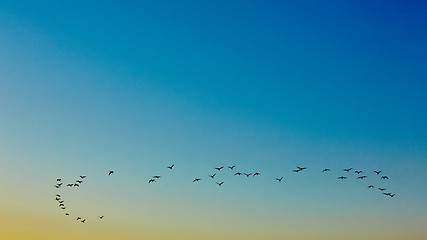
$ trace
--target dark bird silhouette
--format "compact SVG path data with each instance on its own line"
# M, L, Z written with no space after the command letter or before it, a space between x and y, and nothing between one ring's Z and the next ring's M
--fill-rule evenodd
M373 185L369 185L368 188L374 188L374 186Z
M154 179L151 179L147 182L150 183L157 181Z
M362 173L362 171L355 171L356 174L358 174Z
M82 217L77 217L76 221L80 220L81 218Z
M63 201L59 201L57 202L61 204L65 201L62 200Z
M113 169L112 171L111 169L108 174L109 176L114 173Z
M346 179L348 178L344 176L340 176L340 177L337 178L339 179Z
M349 172L354 168L349 168L347 169L343 169L344 171Z
M59 178L56 180L60 182L60 181L63 179Z
M219 171L224 168L223 167L223 166L215 168L215 169Z
M84 219L80 222L85 223L86 219Z
M208 176L212 178L212 179L217 175L215 174L211 175Z
M377 188L381 191L387 190L384 188Z
M233 175L237 176L235 175L242 175L242 173L238 172L237 172Z
M56 194L57 197L61 197L60 194Z
M202 180L199 178L196 178L192 181L195 182Z
M390 179L386 176L382 176L381 179Z
M59 206L61 207L62 206L66 206L62 203L60 203Z
M72 187L74 185L72 184L67 184L68 187Z
M394 194L389 194L390 197L394 197L396 195Z
M252 175L252 173L245 173L243 174L247 176L245 177L248 177Z
M297 165L297 168L301 171L307 169L306 167L298 167Z
M81 175L80 178L83 179L87 177L85 175Z
M228 166L229 169L233 170L235 166L235 165L231 166Z
M158 179L162 177L157 175L156 175L152 177Z
M358 179L363 179L367 177L368 176L362 176L358 177Z
M67 209L65 207L61 207L61 209Z
M301 171L300 169L295 169L297 170L294 170L292 171L297 173Z
M217 181L217 183L220 187L224 182L223 182L218 183Z
M172 169L174 166L174 164L171 164L173 165L166 167L168 168L172 170Z
M103 215L98 218L103 219L104 215Z
M56 185L53 186L56 188L60 188L60 186Z
M79 187L79 184L75 183L77 184L74 184L74 187Z
M82 183L84 182L80 180L77 180L76 182L81 184Z
M382 171L374 171L374 174L375 172L378 176Z
M256 172L252 175L255 176L260 175L260 173L258 172Z
M322 169L322 173L329 171L332 171L330 169L326 168L323 170Z
M60 201L61 199L57 197L55 199L56 201Z
M66 216L69 216L69 213L65 213Z
M282 181L283 177L279 178L276 178L277 181L280 182Z

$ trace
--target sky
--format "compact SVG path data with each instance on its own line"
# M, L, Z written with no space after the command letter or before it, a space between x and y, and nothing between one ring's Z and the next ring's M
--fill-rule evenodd
M0 238L9 239L179 239L318 239L422 239L427 237L427 193L426 182L427 160L427 5L421 1L151 1L0 1ZM87 175L80 187L54 187L60 177L65 184L78 180L80 175ZM233 176L236 171L248 173L261 172L260 177ZM67 208L62 211L54 198L59 193ZM383 196L377 186L396 194L394 198ZM359 181L354 170L362 170L367 178ZM154 174L162 176L155 183L147 184ZM308 167L299 173L292 172L297 166ZM88 219L84 224L76 220L77 216ZM330 168L331 172L322 173L323 168ZM382 170L381 175L376 175L373 170ZM221 172L213 169L225 165ZM348 174L343 168L353 168ZM385 174L390 180L380 180ZM208 177L217 172L214 180ZM236 165L233 171L226 167ZM175 164L172 170L166 167Z

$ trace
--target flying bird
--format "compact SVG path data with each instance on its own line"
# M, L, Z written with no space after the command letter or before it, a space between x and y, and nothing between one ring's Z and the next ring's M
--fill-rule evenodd
M349 168L347 169L343 169L344 171L349 172L354 168Z
M301 171L300 169L295 169L297 170L294 170L292 171L297 173Z
M362 176L358 177L358 179L363 179L367 177L368 176Z
M80 180L77 180L76 182L81 184L82 183L84 182Z
M109 176L114 173L113 169L112 171L111 169L108 174Z
M215 169L219 171L224 168L223 167L223 166L215 168Z
M381 179L390 179L386 176L382 176Z
M346 179L348 178L344 176L340 176L340 177L337 178L339 179Z
M244 175L246 175L248 177L252 175L252 173L244 173Z
M235 175L242 175L242 173L238 172L237 172L233 175L237 176Z
M374 174L375 172L378 176L382 171L374 171Z
M60 182L60 181L63 179L59 178L56 180Z
M74 185L75 187L79 187L79 184L75 183Z
M384 188L377 188L381 191L387 190Z
M161 176L155 175L157 176L154 176L152 177L157 179L161 178Z
M208 176L212 178L212 179L217 175L215 174L211 175Z
M76 221L80 220L81 218L82 217L77 217Z
M196 178L192 181L195 182L202 180L199 178Z
M307 169L306 167L298 167L297 165L297 168L301 171Z
M69 213L65 213L66 216L69 216Z
M80 222L85 223L86 219L84 219Z
M74 185L72 184L67 184L68 187L72 187Z
M374 188L374 186L373 185L369 185L368 188Z
M57 197L61 197L60 194L56 194Z
M83 179L87 177L85 175L81 175L80 178Z
M103 219L104 215L103 215L98 218Z
M225 182L219 182L221 183L215 182L220 186Z
M147 182L150 183L157 181L154 179L151 179Z
M276 178L277 181L280 182L282 181L283 177L279 178Z
M228 166L229 169L233 170L235 166L235 165L231 166Z
M260 175L260 173L258 172L256 172L252 175L255 176Z
M362 171L355 171L356 174L358 174L362 173Z
M326 168L322 170L322 173L329 171L332 171L330 169Z
M171 164L173 165L166 167L168 168L172 170L172 169L174 166L174 164Z

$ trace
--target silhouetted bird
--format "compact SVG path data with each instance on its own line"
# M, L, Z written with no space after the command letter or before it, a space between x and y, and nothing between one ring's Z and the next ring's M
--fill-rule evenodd
M68 187L72 187L74 185L72 184L67 184Z
M235 166L235 165L231 166L228 166L229 169L233 170Z
M233 175L237 176L235 175L242 175L242 173L238 172L237 172Z
M297 165L297 168L301 171L307 169L306 167L298 167Z
M80 220L81 218L82 217L77 217L76 221Z
M61 204L60 202L59 207L64 206L65 206L62 202Z
M59 201L57 202L61 204L65 201L62 200L63 201Z
M192 181L195 182L200 181L202 179L196 178Z
M224 168L223 167L223 165L222 167L220 167L214 168L219 171Z
M83 179L87 177L85 175L81 175L81 176L79 177Z
M256 172L252 175L255 176L260 175L260 173L258 172Z
M155 175L157 176L154 176L152 177L157 179L161 178L161 176Z
M244 173L244 175L246 175L248 177L252 175L252 173Z
M56 194L57 197L61 197L60 194Z
M374 174L375 172L378 176L382 171L374 171Z
M98 218L103 219L104 215L103 215Z
M67 209L65 207L61 207L61 209Z
M79 184L75 183L77 184L74 184L74 187L79 187Z
M218 183L217 181L217 183L220 187L224 182L223 182Z
M339 179L346 179L348 178L344 176L340 176L340 177L337 178Z
M77 180L76 182L81 184L82 183L84 182L80 180Z
M58 177L57 181L61 181L63 179L59 178Z
M387 190L384 188L377 188L381 191Z
M56 197L55 199L56 201L60 201L60 198Z
M215 174L211 175L208 176L212 178L213 178L217 175Z
M395 196L395 194L391 194L388 196L393 197Z
M147 182L150 183L157 181L154 179L151 179Z
M297 170L294 170L292 171L297 173L301 171L300 169L295 169Z
M85 223L86 219L84 219L80 222Z
M323 170L322 169L322 174L324 172L331 171L331 170L327 168Z
M354 168L350 168L346 169L342 169L347 172L348 172L352 170Z
M65 213L66 216L69 216L69 213Z
M168 168L172 170L172 169L174 166L174 164L171 164L173 165L166 167Z
M362 176L358 177L358 179L363 179L367 177L368 176Z
M382 176L381 179L390 179L386 176Z
M373 185L369 185L368 188L374 188L374 186Z
M282 181L283 177L279 178L276 178L277 181L280 182Z
M112 171L111 169L108 174L109 176L114 173L113 169Z
M356 174L358 174L362 173L362 171L355 171Z
M53 186L56 188L60 188L60 186L56 185Z

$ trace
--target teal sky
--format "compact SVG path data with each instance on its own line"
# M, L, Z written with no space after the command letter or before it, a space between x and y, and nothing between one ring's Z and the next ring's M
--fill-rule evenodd
M214 234L214 227L247 238L260 224L266 232L257 232L254 237L268 239L279 236L297 239L297 230L306 229L299 239L339 239L351 232L379 234L377 239L399 239L403 236L419 239L427 236L423 227L427 222L427 191L425 187L427 164L427 4L417 1L299 1L295 3L276 1L159 1L155 3L124 1L61 2L53 1L0 1L0 190L5 197L0 199L0 210L14 212L29 211L31 216L42 215L56 223L56 227L67 226L53 201L55 178L73 179L80 174L88 174L88 185L76 191L65 192L81 212L102 213L115 217L118 232L130 229L129 239L140 239L143 234L135 230L142 226L150 230L178 225L183 228L171 230L176 239L199 239L202 234ZM229 170L217 174L226 183L219 189L208 177L217 166L236 165L239 171L262 172L259 178L235 178ZM342 168L362 169L369 175L365 183L353 179L343 183L335 178L344 174ZM398 195L391 199L365 189L368 184L385 187ZM371 173L379 168L391 178L388 182L380 181ZM148 178L156 174L164 176L156 185L147 185ZM299 175L292 173L296 166L307 166L308 170ZM109 169L115 169L114 181L106 176ZM88 203L83 199L104 199L98 204ZM283 176L286 182L279 185L273 178ZM136 220L141 212L152 221ZM282 231L280 221L295 230ZM177 166L172 173L165 168L173 162ZM204 179L197 185L190 183L196 176ZM330 175L321 174L322 168L332 168ZM342 224L340 232L332 231L337 224Z

